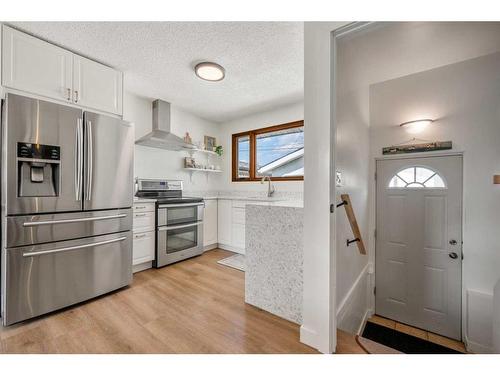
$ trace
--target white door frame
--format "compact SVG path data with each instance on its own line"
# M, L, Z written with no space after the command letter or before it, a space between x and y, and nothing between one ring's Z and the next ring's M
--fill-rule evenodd
M462 156L462 216L462 223L461 227L462 233L462 240L465 244L464 234L465 236L465 207L464 203L465 187L465 151L437 151L430 153L415 153L380 156L372 159L373 176L375 177L376 170L376 162L380 160L409 159L420 158L418 159L443 156ZM467 317L466 314L466 296L464 271L466 258L465 246L462 246L462 255L463 257L461 265L462 278L461 279L461 329L462 341L465 342ZM370 208L372 212L369 225L370 227L369 234L374 235L376 228L376 197L377 181L374 177L371 187L372 187L370 195L371 201ZM373 266L373 275L371 289L374 291L376 274L375 264L376 248L376 242L374 237L370 236L371 240L371 257L370 262ZM374 295L370 295L369 305L373 313L375 313L375 300Z

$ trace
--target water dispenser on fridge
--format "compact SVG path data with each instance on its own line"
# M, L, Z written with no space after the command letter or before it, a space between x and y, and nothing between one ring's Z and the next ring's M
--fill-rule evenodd
M17 184L19 197L55 197L59 196L60 184L60 146L26 143L18 142L17 145Z

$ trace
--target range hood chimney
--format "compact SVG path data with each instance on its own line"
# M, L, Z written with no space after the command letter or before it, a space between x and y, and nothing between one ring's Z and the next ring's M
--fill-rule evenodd
M171 133L171 116L170 112L171 104L167 102L157 99L152 104L153 119L152 124L152 131L139 139L135 143L139 145L168 150L176 151L193 149L194 146L186 143L183 139Z

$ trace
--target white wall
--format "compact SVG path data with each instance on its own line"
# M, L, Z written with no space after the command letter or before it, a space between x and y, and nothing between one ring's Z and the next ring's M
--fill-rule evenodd
M330 204L335 203L334 174L333 167L334 160L333 153L335 141L332 119L332 34L333 30L347 24L344 22L306 22L304 29L304 100L305 146L304 214L303 313L303 323L300 330L300 340L326 354L335 351L336 341L335 295L335 280L334 273L335 259L333 239L334 225L329 209Z
M223 173L218 185L218 189L222 191L263 191L267 189L267 185L263 186L260 182L232 182L231 167L232 160L231 156L232 138L232 134L295 121L304 119L304 106L303 102L293 104L280 107L271 110L262 112L220 124L220 136L216 141L223 146L224 152L222 163ZM273 183L277 191L298 192L303 192L303 181L275 181Z
M209 174L208 181L205 173L198 172L193 174L192 181L189 173L183 170L184 157L189 156L187 152L170 151L135 145L135 152L134 175L138 177L149 178L158 178L181 179L185 182L184 189L188 191L201 191L214 190L222 177L217 174ZM209 135L218 138L220 129L218 125L181 110L172 105L171 110L171 123L173 133L183 138L187 130L194 141L203 141L204 135ZM140 97L125 90L124 97L124 103L123 118L128 121L134 122L136 140L152 130L152 99ZM206 155L196 153L195 158L206 164ZM211 156L212 164L221 164L221 160L216 157Z
M471 349L480 352L490 352L492 344L492 298L493 288L500 276L500 186L492 184L493 174L500 174L500 52L482 57L376 84L370 86L371 156L371 170L374 171L374 158L381 156L381 148L409 140L412 136L396 126L401 122L424 117L438 120L417 138L429 140L452 140L454 150L464 151L464 239L463 283L465 291L463 296L464 314L463 319L466 338ZM370 195L373 208L376 201L373 188Z
M352 37L348 34L336 38L337 43L336 48L336 119L335 169L341 172L343 181L342 186L336 188L337 202L341 201L340 194L349 194L365 246L368 250L370 239L368 235L369 215L368 193L369 187L369 97L367 88L359 86L357 72L350 53ZM338 319L337 327L355 334L362 323L368 309L367 288L367 275L369 255L360 255L355 242L347 247L346 240L352 240L354 236L343 207L336 210L336 294Z

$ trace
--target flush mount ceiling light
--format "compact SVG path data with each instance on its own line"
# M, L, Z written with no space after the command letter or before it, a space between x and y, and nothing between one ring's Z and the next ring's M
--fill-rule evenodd
M420 120L416 120L402 123L399 126L404 128L408 133L412 134L416 134L421 132L425 130L429 124L430 124L435 120L429 119L418 119Z
M195 65L195 72L198 77L204 80L211 81L221 81L225 76L225 71L223 67L218 64L211 62L203 62Z

